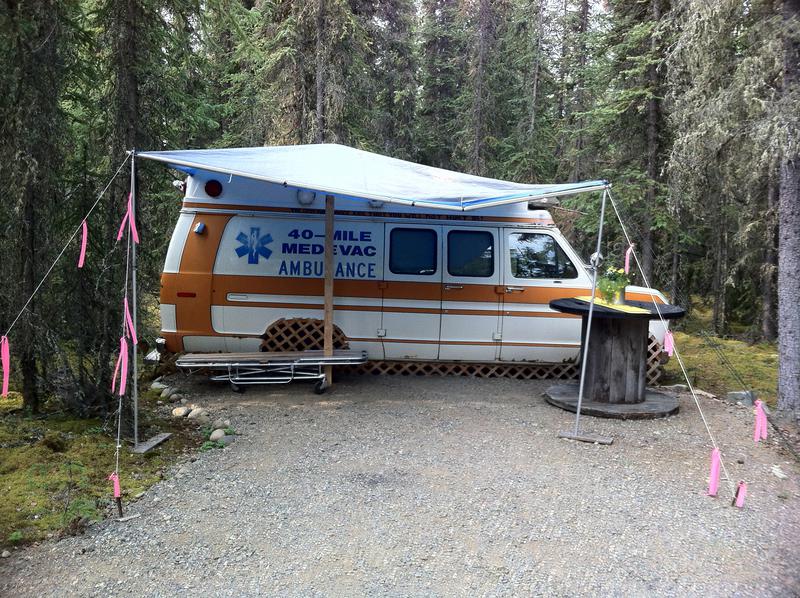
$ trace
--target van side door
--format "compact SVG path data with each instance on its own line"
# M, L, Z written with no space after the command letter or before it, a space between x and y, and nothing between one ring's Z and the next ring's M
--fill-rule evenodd
M580 345L581 318L557 312L549 308L549 301L558 298L586 295L590 286L590 280L578 257L566 243L562 246L561 241L553 231L545 230L504 228L503 232L504 248L502 263L504 295L502 339L500 355L502 361L527 361L557 363L577 357Z
M442 251L444 262L442 288L442 311L439 360L478 361L495 361L499 358L502 297L499 293L501 276L499 262L500 228L465 226L444 226L442 238Z
M417 223L385 224L384 276L382 310L382 324L378 334L383 340L385 359L435 360L438 356L441 314L442 270L442 257L440 249L441 226Z

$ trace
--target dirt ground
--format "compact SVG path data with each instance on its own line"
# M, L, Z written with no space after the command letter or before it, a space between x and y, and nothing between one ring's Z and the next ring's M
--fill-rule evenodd
M752 443L752 410L706 398L701 404L716 435L732 478L747 480L749 493L744 510L731 507L731 487L723 481L720 499L705 496L710 445L692 398L683 396L679 415L661 421L584 420L583 430L615 437L610 447L557 439L557 431L571 428L574 416L546 404L541 396L547 382L453 378L362 377L345 380L320 398L306 385L253 388L239 396L224 386L176 378L190 400L231 421L239 435L231 447L205 452L175 468L125 513L139 516L126 522L109 521L91 526L85 535L15 552L0 562L0 596L172 596L189 593L216 596L286 595L293 596L514 596L800 596L800 467L773 439L759 446Z

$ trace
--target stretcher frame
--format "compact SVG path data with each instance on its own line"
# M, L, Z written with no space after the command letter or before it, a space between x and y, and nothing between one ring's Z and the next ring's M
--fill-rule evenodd
M333 366L365 364L367 360L366 351L344 350L333 350L332 355L325 355L325 351L315 350L288 352L214 353L189 353L182 356L176 362L177 367L189 374L207 370L212 381L229 382L233 391L240 392L242 386L266 384L285 384L303 380L316 381L314 392L321 395L329 386L325 369Z

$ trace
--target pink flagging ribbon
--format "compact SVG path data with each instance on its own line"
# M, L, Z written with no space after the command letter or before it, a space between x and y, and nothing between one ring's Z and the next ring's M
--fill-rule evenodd
M673 355L675 346L674 345L674 340L673 335L671 331L667 330L665 334L664 343L664 350L670 357Z
M121 493L120 482L118 474L115 472L110 474L107 479L113 481L113 486L114 498L121 498Z
M768 424L766 414L761 400L756 400L754 404L755 406L754 412L755 416L753 439L757 443L761 440L767 440L767 432Z
M124 299L124 314L126 325L126 332L130 337L133 345L138 345L138 339L136 331L134 326L129 307L129 302L126 296Z
M738 508L743 508L746 496L747 496L747 484L743 481L739 481L737 487L734 501L734 505Z
M119 396L124 396L127 384L128 362L128 345L127 340L124 335L120 339L120 349L115 368L112 384L112 393L117 390L117 382L118 376L120 381L118 392Z
M719 449L713 448L711 456L711 460L709 480L708 490L707 494L712 497L716 497L718 492L720 476L721 457Z
M0 339L0 361L2 365L2 371L3 375L2 382L2 390L0 396L7 397L9 384L10 370L10 353L9 342L7 336L2 336Z
M634 248L634 244L631 244L627 249L625 255L624 270L627 275L630 271L630 262L631 258Z
M129 218L129 213L126 209L126 212L120 225L117 235L116 239L117 241L121 240L124 233L124 230Z
M134 243L139 244L139 237L137 227L136 228L135 215L133 210L132 197L132 193L129 193L128 197L127 210L129 215L128 220L130 228L131 233Z
M86 251L87 247L88 233L88 227L85 218L82 222L82 235L80 253L77 266L79 268L83 268L85 261Z
M117 241L121 240L127 223L134 243L139 244L139 236L135 221L135 216L133 212L132 199L132 194L129 192L126 212L121 223L117 235Z

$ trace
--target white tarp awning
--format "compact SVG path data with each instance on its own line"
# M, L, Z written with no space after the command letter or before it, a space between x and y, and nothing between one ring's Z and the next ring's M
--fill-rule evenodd
M476 176L413 163L337 144L315 144L310 145L146 152L136 153L137 157L159 161L191 174L205 171L243 177L341 197L456 211L467 211L538 199L563 196L605 189L609 184L602 180L560 184L523 184Z

